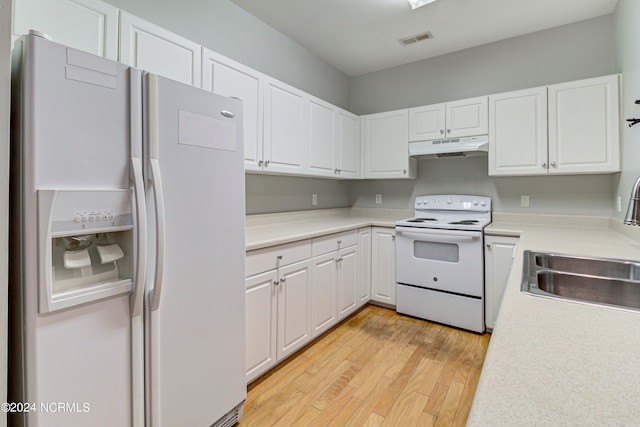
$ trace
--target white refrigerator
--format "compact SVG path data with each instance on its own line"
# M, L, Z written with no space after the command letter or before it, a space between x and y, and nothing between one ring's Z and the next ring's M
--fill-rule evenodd
M12 116L9 395L14 411L8 414L11 425L44 426L231 426L240 418L246 393L244 369L244 182L241 102L186 85L29 35L22 38L14 50Z

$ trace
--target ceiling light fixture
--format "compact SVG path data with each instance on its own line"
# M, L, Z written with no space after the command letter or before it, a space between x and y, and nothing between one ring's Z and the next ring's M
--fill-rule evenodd
M433 2L436 0L408 0L412 8L412 10L414 10L420 7Z

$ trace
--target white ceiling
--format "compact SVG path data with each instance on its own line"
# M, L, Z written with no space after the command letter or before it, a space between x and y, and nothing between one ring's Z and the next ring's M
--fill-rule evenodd
M541 30L608 14L614 11L617 0L440 0L412 11L407 0L230 0L235 4L290 38L349 76L355 76ZM399 39L419 34L429 30L435 38L406 46L400 44Z

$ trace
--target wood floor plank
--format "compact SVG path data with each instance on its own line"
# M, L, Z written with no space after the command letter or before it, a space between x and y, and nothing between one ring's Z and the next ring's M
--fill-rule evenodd
M383 376L362 402L363 403L354 413L344 426L347 427L358 427L364 425L371 414L372 414L375 407L380 399L386 392L393 380L385 376Z
M443 427L452 425L457 411L459 402L463 392L464 385L456 382L452 382L448 390L445 399L435 421L435 426L441 426Z
M489 341L489 334L475 334L422 320L399 315L395 311L380 307L369 305L295 354L289 359L257 380L249 386L244 413L238 425L242 427L253 426L319 426L323 427L400 426L465 425Z

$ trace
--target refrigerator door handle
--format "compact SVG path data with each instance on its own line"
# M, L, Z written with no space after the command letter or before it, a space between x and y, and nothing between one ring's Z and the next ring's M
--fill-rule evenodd
M165 232L164 202L162 188L162 184L159 161L152 158L150 162L153 185L153 189L155 202L156 230L156 254L155 273L153 289L151 296L150 307L151 311L157 310L159 306L162 288L163 272L164 272Z
M142 162L140 158L132 157L131 164L133 175L133 185L135 202L137 251L134 287L134 291L131 300L131 317L141 316L142 311L142 306L146 273L147 253L147 244L146 235L147 231L146 212L144 185L142 170Z

